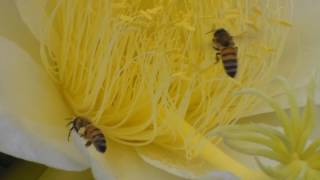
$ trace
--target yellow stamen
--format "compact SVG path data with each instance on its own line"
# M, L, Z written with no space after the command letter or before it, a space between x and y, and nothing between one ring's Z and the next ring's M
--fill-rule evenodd
M232 171L241 176L249 175L247 170L224 154L206 139L206 133L218 126L228 124L236 120L245 113L249 112L256 102L255 97L236 97L232 95L243 87L262 87L265 82L269 81L281 54L288 29L283 26L278 26L264 19L287 19L290 12L289 0L279 4L277 0L265 2L247 0L235 1L218 0L154 1L144 0L115 2L108 0L87 1L83 0L51 0L48 5L47 11L50 16L47 26L43 28L43 39L41 39L42 61L45 68L61 90L75 114L88 117L111 139L120 143L136 147L155 143L172 150L183 150L192 157L200 154L203 159L215 165ZM227 76L221 64L208 63L215 61L215 52L211 45L212 34L205 34L213 28L226 28L233 35L242 35L241 39L235 39L239 52L239 67L236 80ZM200 146L194 141L194 137L205 144ZM266 49L273 49L272 53L266 53ZM211 155L215 153L222 156ZM257 32L252 32L252 27ZM258 17L252 18L258 13Z

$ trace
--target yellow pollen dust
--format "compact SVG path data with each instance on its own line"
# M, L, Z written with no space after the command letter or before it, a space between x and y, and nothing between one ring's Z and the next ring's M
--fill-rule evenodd
M105 134L108 138L120 143L132 146L141 146L156 144L169 150L182 150L191 157L203 152L203 148L207 148L206 134L215 127L232 123L244 114L250 112L256 101L256 97L244 97L234 96L235 92L244 87L262 88L264 84L270 80L279 60L288 29L286 23L289 18L291 7L290 1L236 0L163 0L159 1L141 0L134 1L128 0L51 0L47 5L48 21L43 29L43 38L41 42L42 62L45 68L62 92L75 114L89 117ZM233 36L239 52L237 77L233 79L227 76L221 63L215 64L215 51L212 47L212 33L206 33L216 28L226 28Z

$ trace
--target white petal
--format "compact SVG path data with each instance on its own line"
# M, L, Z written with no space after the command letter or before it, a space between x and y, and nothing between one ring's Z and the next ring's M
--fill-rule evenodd
M91 144L91 146L87 148L84 146L85 142L84 140L80 138L74 132L73 137L76 136L76 138L72 138L77 142L80 150L81 148L84 153L86 153L91 163L92 172L96 180L139 180L143 179L162 180L182 180L181 178L168 173L160 169L154 167L146 163L140 158L136 152L133 147L125 146L112 141L108 141L107 151L104 153L97 152L95 148Z
M56 168L60 168L68 170L80 170L86 168L87 164L73 144L66 141L68 130L66 126L67 120L64 119L70 115L70 111L65 104L62 97L45 72L40 65L36 64L29 55L19 48L13 43L3 38L0 38L0 151L20 158L45 164Z
M289 34L287 43L286 43L284 52L281 58L281 65L279 68L279 73L296 82L296 86L299 87L306 85L309 79L320 65L320 60L319 62L320 54L320 35L319 37L320 24L317 23L320 16L320 12L318 7L320 6L320 1L308 0L302 1L298 0L294 0L293 5L294 5L293 18L293 26Z
M186 156L184 152L172 152L155 145L149 145L151 146L142 147L138 148L137 151L140 157L146 162L153 166L180 177L187 179L203 180L210 179L229 180L233 180L240 179L230 173L231 172L215 170L211 166L200 159L194 158L190 160L186 160L185 156Z
M292 22L293 26L290 31L288 37L282 56L280 58L280 64L277 72L274 76L281 75L288 79L291 85L297 89L297 97L299 97L298 101L300 106L304 105L307 93L306 92L306 87L311 78L314 76L317 70L319 73L320 63L320 37L319 33L320 27L320 23L317 23L320 16L320 12L318 7L320 7L320 1L308 0L303 1L295 0L293 2L294 9ZM277 90L268 93L279 100L283 108L288 108L285 95L278 87ZM243 117L273 111L266 104L262 103L255 107L254 111L244 115ZM317 91L316 100L317 104L320 104L320 91ZM320 86L320 81L316 83ZM277 87L277 85L273 85L271 86Z
M27 1L23 0L16 0L16 5L23 21L24 21L31 31L35 37L39 40L41 36L41 28L43 28L44 22L46 22L48 17L45 12L46 1L44 0L29 0Z
M307 97L308 92L307 91L307 84L305 85L304 85L301 87L294 89L295 96L299 107L303 107L305 105ZM243 116L243 118L246 117L257 115L259 114L272 112L274 110L265 102L260 101L262 102L254 108L254 111L250 113ZM286 110L289 106L288 101L286 94L282 93L280 93L272 96L272 98L276 100L280 105L282 107ZM316 83L317 84L315 98L315 102L318 106L320 103L320 83L319 78ZM290 81L291 85L293 82L294 81ZM311 79L312 78L308 79L311 80Z
M241 179L228 172L220 171L215 171L217 172L212 172L209 174L208 175L197 178L194 180L239 180Z
M21 47L30 53L31 56L37 59L39 59L39 44L38 42L30 31L29 29L21 19L14 0L1 0L0 3L0 36L6 37L8 39L15 42L16 43Z
M92 161L93 165L92 167L94 176L99 180L105 179L105 176L96 176L102 174L100 173L98 174L99 170L103 170L103 167L109 167L114 175L115 179L124 180L139 180L143 179L162 180L181 180L181 178L168 173L160 169L154 167L144 162L136 153L133 148L128 147L115 143L110 142L109 144L108 151L105 156L105 166L101 166L101 164L95 168L94 163L96 162Z

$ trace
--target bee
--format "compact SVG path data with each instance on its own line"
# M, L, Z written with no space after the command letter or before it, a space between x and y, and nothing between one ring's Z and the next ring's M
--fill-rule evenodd
M214 45L213 47L216 51L217 49L216 58L216 62L217 64L221 58L222 60L225 72L231 77L233 78L236 76L238 63L237 62L237 55L238 49L235 45L233 38L225 29L221 28L222 29L217 29L214 33L213 38L212 40Z
M68 138L68 142L71 134L71 131L74 130L82 137L87 140L85 146L88 147L92 144L95 146L96 150L102 153L104 153L106 150L106 140L104 135L101 130L93 125L90 121L90 120L84 117L76 116L68 123L68 127L70 124L72 125L69 131ZM81 129L84 128L84 130L83 134L80 134L79 130Z

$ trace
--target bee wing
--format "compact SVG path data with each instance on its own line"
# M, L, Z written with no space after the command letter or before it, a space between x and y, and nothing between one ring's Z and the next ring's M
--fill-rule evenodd
M247 36L248 32L244 31L240 31L242 32L237 32L233 34L232 35L233 38L237 39L241 39Z

